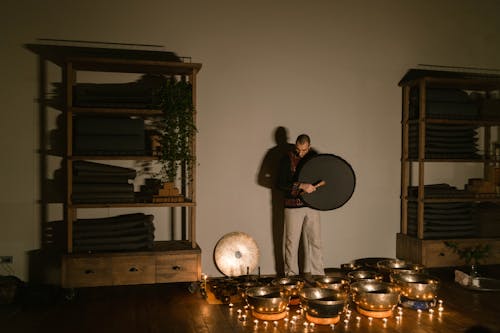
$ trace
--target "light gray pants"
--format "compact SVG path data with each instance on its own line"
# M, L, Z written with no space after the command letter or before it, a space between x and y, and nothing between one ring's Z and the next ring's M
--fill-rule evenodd
M314 275L324 275L324 268L322 252L321 237L321 228L319 211L306 207L300 208L285 208L284 213L284 242L285 270L285 275L295 275L299 274L298 256L299 245L302 232L303 234L304 256L304 266L302 272Z

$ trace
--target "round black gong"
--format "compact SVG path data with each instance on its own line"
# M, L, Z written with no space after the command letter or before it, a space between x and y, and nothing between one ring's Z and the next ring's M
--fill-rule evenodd
M332 154L318 154L307 161L302 165L299 171L298 181L305 183L318 184L316 191L309 193L302 193L301 196L304 202L312 208L320 210L332 210L343 206L351 197L354 191L356 181L354 171L350 165L344 159Z

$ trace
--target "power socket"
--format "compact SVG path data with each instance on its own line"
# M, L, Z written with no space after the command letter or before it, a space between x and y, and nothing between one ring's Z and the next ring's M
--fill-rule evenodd
M13 262L13 256L0 256L0 263L3 264L12 264Z

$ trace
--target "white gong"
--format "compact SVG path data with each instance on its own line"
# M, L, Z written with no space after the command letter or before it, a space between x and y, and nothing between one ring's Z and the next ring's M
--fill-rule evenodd
M225 275L231 277L245 275L253 271L258 265L260 255L258 246L254 239L247 234L242 232L232 232L223 236L217 243L214 252L214 256L215 262L219 270Z

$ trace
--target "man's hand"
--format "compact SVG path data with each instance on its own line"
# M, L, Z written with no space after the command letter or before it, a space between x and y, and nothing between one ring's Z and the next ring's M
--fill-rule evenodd
M316 191L316 187L314 185L307 183L301 183L299 187L301 190L307 193L311 193L315 191Z

